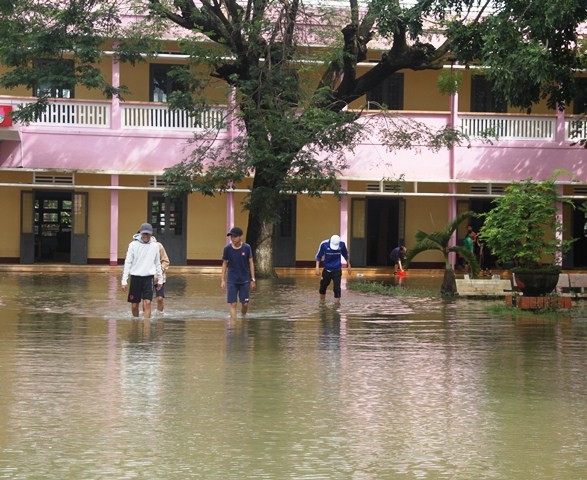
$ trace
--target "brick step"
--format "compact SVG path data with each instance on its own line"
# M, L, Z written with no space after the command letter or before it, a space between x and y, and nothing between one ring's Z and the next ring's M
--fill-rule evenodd
M572 306L571 297L565 296L549 296L535 297L519 295L506 295L505 299L506 301L506 305L514 307L523 310L563 310L570 309Z

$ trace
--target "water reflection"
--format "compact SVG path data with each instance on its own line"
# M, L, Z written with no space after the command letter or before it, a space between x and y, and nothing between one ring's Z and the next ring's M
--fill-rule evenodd
M96 479L129 478L154 479L336 478L363 479L577 479L584 478L587 386L586 371L587 323L583 303L559 318L495 313L488 307L501 301L445 300L434 294L388 297L345 290L339 307L330 298L320 305L315 277L259 281L247 319L231 319L217 276L170 276L165 315L150 321L133 319L116 275L6 275L1 281L2 337L0 348L0 478ZM408 279L408 286L439 287L440 279Z

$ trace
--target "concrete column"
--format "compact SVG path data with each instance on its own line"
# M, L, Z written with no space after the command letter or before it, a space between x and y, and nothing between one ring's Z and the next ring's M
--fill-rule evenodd
M110 259L109 257L110 266L116 266L118 263L118 246L119 224L119 191L116 189L112 189L110 193L111 200L110 201ZM115 175L111 175L111 186L119 187L119 176L114 174Z

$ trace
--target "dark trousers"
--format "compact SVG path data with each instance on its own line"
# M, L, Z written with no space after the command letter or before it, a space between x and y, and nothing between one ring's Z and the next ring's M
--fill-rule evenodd
M341 285L342 271L341 269L332 271L328 271L323 269L320 283L319 292L322 295L324 295L331 281L333 282L333 289L335 298L341 298Z

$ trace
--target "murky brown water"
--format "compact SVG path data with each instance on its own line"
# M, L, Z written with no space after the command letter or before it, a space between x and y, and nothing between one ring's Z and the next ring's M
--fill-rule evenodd
M333 307L331 290L326 305L318 305L316 277L260 281L247 320L230 320L218 277L199 275L170 276L166 315L153 322L133 321L117 276L101 274L43 275L3 274L0 283L0 479L437 479L571 480L587 478L587 301L560 318L507 315L489 308L504 301L467 300L445 301L433 295L394 298L344 291L342 306ZM435 287L440 280L410 279L414 283Z

